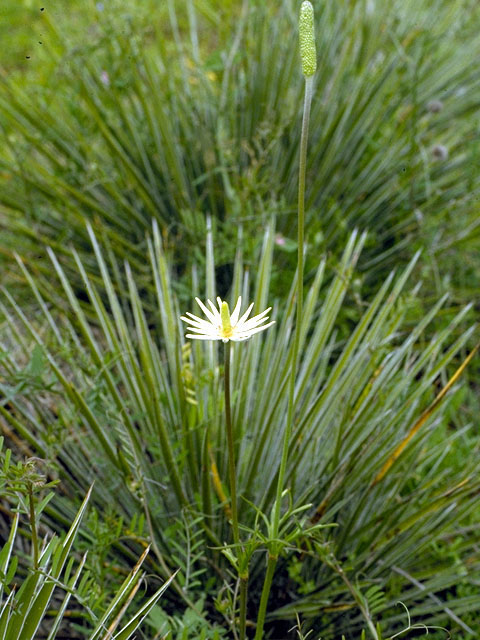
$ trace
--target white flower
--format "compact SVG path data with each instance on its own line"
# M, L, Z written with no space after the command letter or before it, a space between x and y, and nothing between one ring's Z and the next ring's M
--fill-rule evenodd
M189 325L188 330L193 333L185 334L187 338L206 340L221 340L225 343L229 341L241 341L246 340L256 333L264 330L273 325L275 320L263 325L268 319L267 315L271 307L259 314L247 320L254 303L252 303L240 318L241 298L240 296L231 315L229 309L228 303L217 296L218 310L211 301L207 299L210 309L205 306L200 299L196 298L196 301L208 319L208 321L198 317L188 312L180 319Z

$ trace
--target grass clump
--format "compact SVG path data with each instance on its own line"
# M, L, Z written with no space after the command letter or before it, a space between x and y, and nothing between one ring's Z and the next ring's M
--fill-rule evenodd
M295 418L285 475L288 491L283 497L280 540L289 541L280 555L278 581L274 583L267 625L279 631L282 619L293 620L296 610L309 619L312 627L328 635L366 622L358 617L357 594L374 584L387 593L382 611L388 629L399 613L391 610L400 591L407 607L422 598L423 620L434 622L449 616L431 597L451 587L458 578L456 565L447 563L440 572L428 559L434 541L441 541L476 504L475 457L454 471L447 463L459 434L452 432L434 446L436 429L443 429L442 403L429 406L442 373L472 335L473 327L450 345L450 336L466 310L419 350L417 344L441 307L441 300L414 330L406 334L400 329L409 303L404 288L413 264L397 279L389 278L371 302L348 339L339 335L335 325L365 237L353 235L330 283L325 282L325 263L321 263L306 298L300 333L300 357L295 389ZM27 319L10 295L11 311L4 310L12 333L22 324L24 358L36 343L44 355L44 376L54 374L53 405L38 395L13 397L3 418L20 431L32 450L42 456L56 450L55 462L63 484L74 495L96 477L95 502L113 507L126 523L143 511L147 535L155 545L154 569L164 576L180 564L176 604L167 596L175 611L205 594L209 603L208 617L233 623L238 592L221 615L223 584L231 584L237 548L231 546L228 503L228 459L222 410L222 387L216 349L208 345L184 343L159 231L156 226L149 244L150 267L158 298L162 331L151 333L133 275L127 270L130 303L124 308L104 261L102 247L91 234L107 302L78 259L78 266L90 303L88 319L53 252L52 265L69 306L64 322L54 321L35 284L33 290L44 321L38 326ZM235 345L232 367L232 402L239 518L243 548L251 551L247 621L253 621L261 586L265 556L259 551L269 544L269 515L275 507L276 484L289 398L285 393L292 356L293 288L286 300L275 305L277 325L243 345ZM274 254L274 226L266 231L254 289L238 252L230 300L242 294L259 308L265 307ZM168 532L173 521L193 543L182 559ZM125 536L111 551L129 557L139 543ZM4 366L15 373L17 358L5 353ZM214 294L214 264L210 262L206 279ZM407 575L421 583L423 589L406 589ZM67 506L67 500L51 514L56 519ZM335 528L314 528L334 522ZM51 433L61 434L61 446Z
M277 232L288 241L293 226L301 91L296 52L290 42L297 21L295 4L283 1L273 9L266 4L218 5L210 2L168 4L150 14L127 5L121 10L79 1L76 6L85 26L69 43L71 32L54 6L41 26L48 34L48 51L26 77L3 78L0 95L0 117L5 137L1 161L2 179L1 198L4 244L31 256L39 238L67 255L70 241L81 251L90 251L83 221L87 218L111 246L110 250L119 260L128 259L133 269L141 272L145 235L154 217L176 252L176 264L192 265L183 247L202 247L207 212L221 223L216 237L218 262L228 261L231 224L243 223L246 239L254 237L270 215L275 215ZM469 222L448 237L451 245L461 240L475 243L475 202L479 180L472 169L476 155L474 115L478 105L476 68L465 63L479 47L477 32L473 29L479 9L465 0L441 3L433 26L427 2L386 2L373 10L362 3L327 3L317 14L316 40L321 62L316 77L311 119L311 138L306 214L309 241L316 251L340 250L354 225L371 231L363 263L377 283L389 270L393 260L431 240L430 231L448 219L451 207ZM40 87L36 79L46 64L50 72ZM295 270L289 253L284 253L282 262ZM255 249L253 241L246 241L247 258ZM202 259L202 251L194 251L197 262Z

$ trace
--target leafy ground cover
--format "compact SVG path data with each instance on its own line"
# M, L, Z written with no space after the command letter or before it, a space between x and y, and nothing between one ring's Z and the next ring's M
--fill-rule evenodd
M157 604L153 588L143 637L242 637L242 610L253 638L268 554L280 544L264 637L359 637L365 628L372 637L392 637L419 621L469 636L476 633L478 564L477 538L478 446L474 423L476 378L474 313L478 276L477 68L467 63L478 49L478 5L472 1L438 2L433 24L430 2L344 2L316 7L318 63L311 113L307 179L305 301L301 324L294 322L297 286L296 198L303 84L296 45L298 5L286 0L274 6L264 2L100 3L75 2L67 13L57 4L11 6L9 18L21 34L2 66L0 118L5 143L0 154L0 206L5 285L2 301L2 429L17 454L47 460L49 480L60 480L56 495L41 512L47 529L69 528L92 481L94 486L75 550L86 550L92 588L91 629L110 614L124 575L151 544L145 567L171 585ZM272 304L276 326L233 349L231 400L241 545L232 533L231 459L225 426L224 367L216 344L186 342L179 315L193 310L193 297L214 299L217 294L233 305L240 294L261 310ZM280 504L276 494L286 430L291 427L284 493ZM299 351L292 420L288 383L298 326ZM19 63L17 53L34 33L38 48ZM242 600L243 562L248 555L248 598ZM279 531L270 525L279 503L283 512ZM13 575L4 562L6 598ZM467 364L471 373L466 386L458 387ZM22 25L24 11L36 17ZM9 619L7 600L0 621Z

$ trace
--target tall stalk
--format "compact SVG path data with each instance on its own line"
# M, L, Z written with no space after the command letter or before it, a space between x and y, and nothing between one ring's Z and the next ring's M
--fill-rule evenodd
M240 541L239 536L236 484L236 473L234 449L234 440L231 413L230 373L231 357L231 342L226 342L224 346L224 383L225 405L225 412L229 465L229 476L232 524L234 544L238 546Z
M248 575L248 568L243 568L242 556L243 554L240 545L240 540L238 520L235 458L234 447L234 438L231 414L230 373L231 365L231 344L229 340L224 346L224 379L225 411L229 465L229 474L230 494L232 521L233 537L239 559L238 561L240 585L240 615L239 634L240 640L244 640L246 631L246 610Z
M302 318L303 314L303 284L304 262L304 226L306 161L308 133L313 84L313 76L306 77L302 126L300 147L298 206L298 237L296 311L296 322L294 336L293 352L290 373L287 421L283 443L282 454L278 478L276 497L274 509L273 530L273 538L278 536L283 488L294 415L295 393L295 385L297 370Z
M283 442L282 454L278 476L276 497L270 535L271 542L268 551L268 560L257 620L255 640L260 640L263 636L263 630L271 586L281 547L279 540L279 533L281 513L281 506L289 448L294 418L295 400L295 384L297 371L303 307L304 238L305 198L305 185L308 133L313 87L313 78L316 68L316 55L314 38L313 15L313 7L308 0L302 3L299 22L300 49L302 64L302 71L305 77L305 88L303 114L300 147L298 191L298 239L296 297L296 320L290 374L287 420Z

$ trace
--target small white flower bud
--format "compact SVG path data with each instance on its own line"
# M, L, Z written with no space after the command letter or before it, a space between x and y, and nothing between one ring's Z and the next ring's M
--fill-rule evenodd
M449 155L448 150L446 146L439 144L437 144L433 146L432 150L432 154L435 159L440 160L447 160Z
M443 108L443 103L439 100L432 100L428 102L427 106L427 110L432 113L439 113Z

